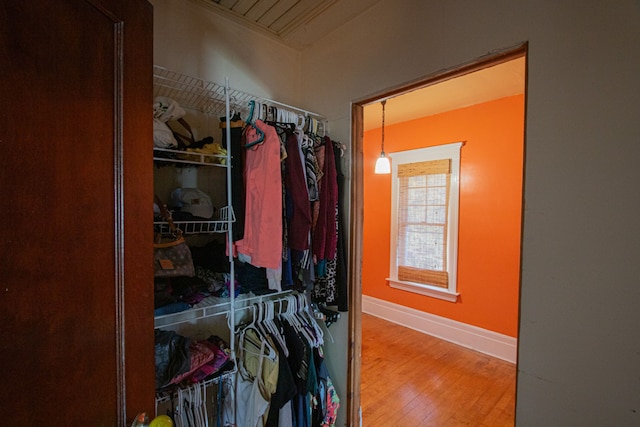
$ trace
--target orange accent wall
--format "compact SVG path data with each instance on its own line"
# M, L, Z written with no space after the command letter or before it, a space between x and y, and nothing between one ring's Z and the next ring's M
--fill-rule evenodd
M461 150L458 263L458 301L454 303L401 290L391 288L385 280L389 275L389 247L391 184L389 175L377 175L373 173L375 161L380 152L380 128L364 133L364 222L362 284L363 294L517 338L521 237L524 136L524 95L518 95L390 126L385 126L385 152L389 153L461 141L466 141Z

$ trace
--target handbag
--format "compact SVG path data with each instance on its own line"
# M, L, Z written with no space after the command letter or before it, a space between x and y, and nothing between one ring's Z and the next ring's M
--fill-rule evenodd
M156 195L155 197L156 203L160 209L162 218L168 222L171 233L171 237L164 242L158 232L154 244L154 273L155 277L195 276L195 271L190 249L182 235L182 230L176 228L170 213L165 204L162 203Z

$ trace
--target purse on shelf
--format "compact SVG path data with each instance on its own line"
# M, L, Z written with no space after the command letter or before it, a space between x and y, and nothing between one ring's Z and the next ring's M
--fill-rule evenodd
M162 218L168 223L171 237L163 240L161 233L155 233L154 250L154 273L155 277L195 276L195 271L190 249L182 235L182 230L178 229L173 222L171 213L167 208L165 204L161 202L156 195L154 199L159 208Z

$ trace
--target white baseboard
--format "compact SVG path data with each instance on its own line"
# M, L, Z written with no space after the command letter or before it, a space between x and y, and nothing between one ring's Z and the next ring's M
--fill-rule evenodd
M362 295L362 311L366 313L409 328L471 349L515 364L517 359L517 338L512 337L421 311L365 295Z

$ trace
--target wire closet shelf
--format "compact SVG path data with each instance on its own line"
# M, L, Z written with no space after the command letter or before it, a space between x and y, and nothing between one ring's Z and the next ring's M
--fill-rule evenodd
M154 85L154 96L164 96L174 99L183 107L196 110L209 115L225 116L226 110L225 85L210 81L190 76L155 65L153 81ZM250 111L250 101L286 111L305 119L306 126L314 120L317 127L316 132L321 135L327 134L327 119L320 114L266 98L228 87L228 94L232 110L243 114L245 119Z
M295 117L297 122L313 127L315 133L322 136L326 134L328 130L326 118L319 114L272 100L254 95L229 87L228 83L222 84L186 75L154 64L153 82L154 97L163 96L173 99L185 108L197 111L209 116L226 116L229 108L246 118L252 110L250 102L263 106L274 107L282 112L290 113L286 117ZM157 162L178 163L187 166L203 166L226 167L226 155L200 153L154 147L153 159ZM223 233L227 231L229 222L235 222L235 216L231 206L225 206L218 211L217 216L210 221L174 221L174 223L184 234ZM154 222L155 229L164 235L168 234L170 230L167 223L160 222ZM264 120L276 118L264 116Z

